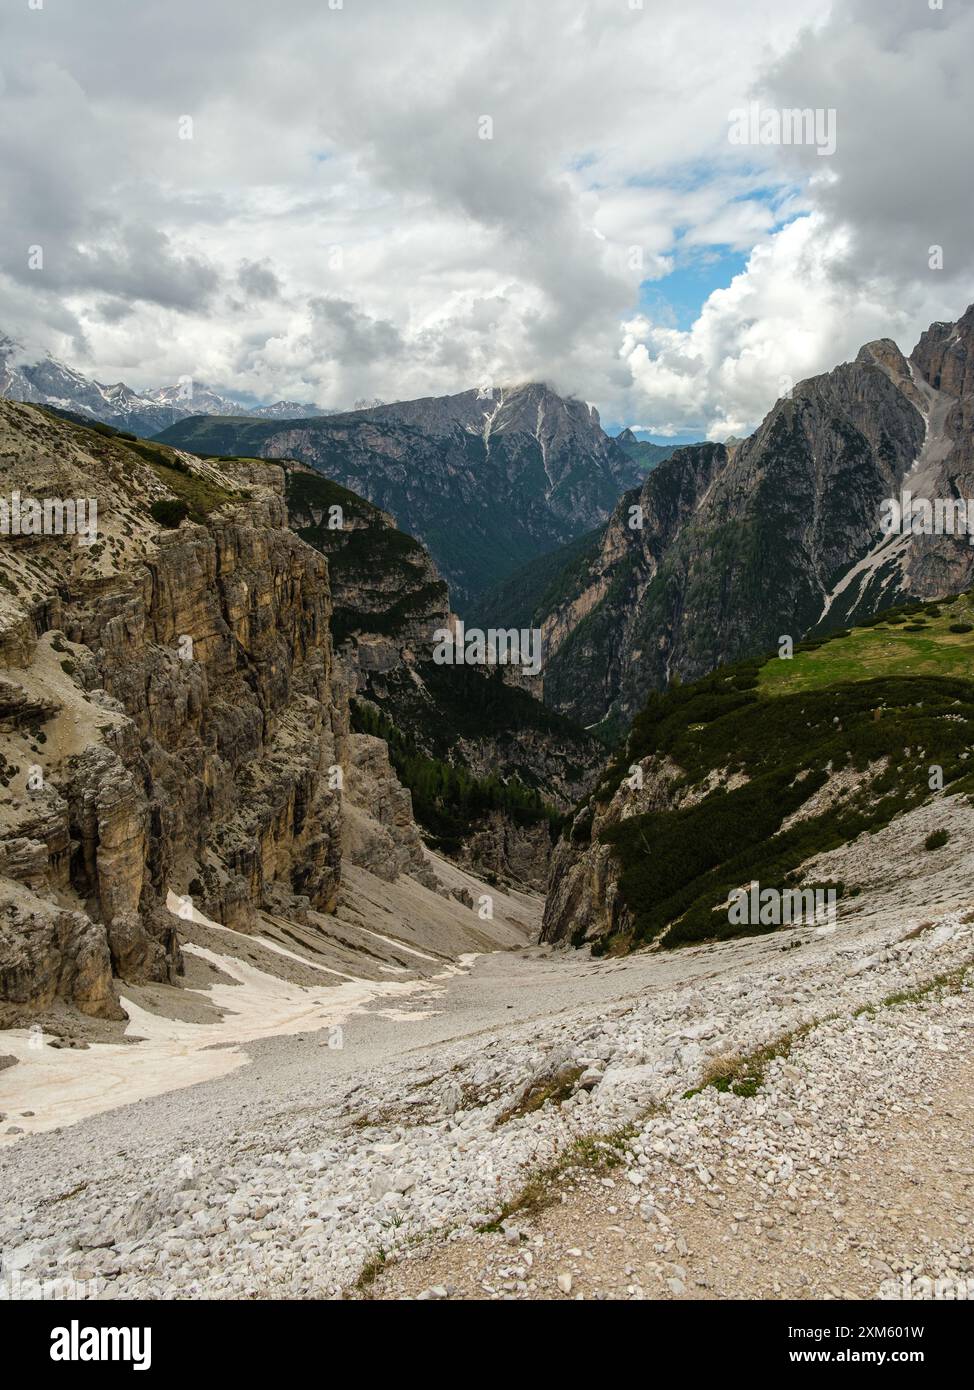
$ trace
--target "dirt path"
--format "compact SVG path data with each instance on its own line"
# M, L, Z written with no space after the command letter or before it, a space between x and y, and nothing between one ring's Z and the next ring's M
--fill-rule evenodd
M543 1299L780 1299L974 1297L974 1260L971 1249L974 1195L974 1004L969 991L964 1000L963 1049L958 1052L939 1041L939 1005L928 1008L924 1028L933 1040L915 1077L915 1093L860 1131L854 1155L831 1162L814 1195L762 1188L742 1175L736 1151L727 1143L708 1183L681 1201L660 1201L655 1219L647 1221L618 1170L578 1170L553 1183L543 1200L551 1202L527 1217L514 1215L504 1229L409 1255L382 1270L367 1293L373 1298ZM810 1126L821 1151L835 1142L831 1124L814 1133L815 1116L798 1114L796 1122ZM849 1088L861 1087L862 1078L852 1073Z

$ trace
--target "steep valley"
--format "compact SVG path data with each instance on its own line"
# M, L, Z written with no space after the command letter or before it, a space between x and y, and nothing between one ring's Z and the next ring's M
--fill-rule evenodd
M744 444L694 446L659 462L605 528L571 550L570 574L608 565L571 603L559 573L534 561L526 594L559 594L564 631L539 684L503 667L442 666L430 658L434 633L453 624L451 592L425 546L372 501L296 458L195 454L0 401L0 459L9 495L96 500L97 538L12 534L0 546L0 815L0 1297L245 1298L901 1297L902 1279L974 1279L962 1216L970 1200L963 1065L970 1059L974 830L972 598L953 551L916 536L876 562L856 556L877 490L958 471L967 396L956 348L959 338L935 332L912 370L884 347L797 392ZM747 549L716 626L693 625L669 683L635 652L590 679L593 632L645 612L645 558L626 566L628 506L641 504L662 569L706 540L701 519L748 494L757 531L788 520L764 479L782 468L798 489L809 430L837 397L870 444L866 455L831 421L818 555L835 552L816 580ZM953 1098L937 1119L948 1154L936 1203L911 1208L905 1151L938 1087ZM727 905L750 882L773 892L834 891L831 919L734 922ZM607 749L559 710L626 713L627 735ZM732 635L747 594L785 586L780 609ZM764 1267L770 1230L793 1251L788 1276ZM778 628L810 638L776 651ZM934 1161L918 1140L912 1162Z
M278 6L235 0L15 0L0 17L0 1304L12 1306L0 1367L12 1379L92 1373L231 1380L329 1373L329 1315L383 1325L389 1303L642 1303L646 1344L694 1374L786 1379L795 1365L904 1367L950 1379L966 1354L962 1303L974 1300L974 186L974 0L693 0L302 0Z

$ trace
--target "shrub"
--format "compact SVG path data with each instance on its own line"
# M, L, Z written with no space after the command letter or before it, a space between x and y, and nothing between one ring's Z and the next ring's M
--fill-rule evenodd
M928 851L933 851L945 846L949 839L949 832L944 829L940 829L933 832L927 836L924 842L924 849Z
M164 527L171 529L176 529L189 513L188 503L179 499L159 499L151 503L149 510L154 520Z
M971 632L974 628L973 624L962 622L949 624L949 632L958 634Z
M612 791L630 764L650 754L666 756L682 769L688 784L698 784L711 771L741 770L749 780L730 790L715 790L690 806L632 815L600 831L599 841L610 846L620 868L619 891L633 921L636 943L660 939L666 947L741 934L742 926L729 923L726 902L729 891L754 879L769 887L787 886L788 878L804 860L882 827L929 796L926 765L915 749L935 746L948 783L959 782L958 792L973 790L961 754L968 748L974 728L974 684L963 679L927 676L880 677L763 699L756 689L760 663L756 661L719 669L696 683L650 696L619 759L609 768L604 790ZM882 762L887 766L839 803L782 829L782 823L828 780L828 769L864 768ZM750 923L743 931L755 935L769 928Z
M495 773L479 778L467 768L426 754L380 711L370 704L353 701L351 706L352 730L377 736L387 741L389 757L400 781L411 792L414 816L437 847L446 853L458 853L464 840L494 810L498 810L520 825L532 825L547 821L550 838L556 838L564 819L555 809L544 802L539 791L513 778L506 782ZM486 873L485 880L493 887L499 882L494 874Z

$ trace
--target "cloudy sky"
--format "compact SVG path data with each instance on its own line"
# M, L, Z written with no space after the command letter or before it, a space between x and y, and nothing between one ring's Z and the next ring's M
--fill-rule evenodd
M606 423L646 428L656 437L720 437L752 428L788 384L852 356L866 339L893 335L907 350L932 318L955 318L974 297L974 2L966 0L798 0L292 0L7 0L0 15L0 329L103 380L158 387L185 375L249 399L287 398L346 408L359 398L396 399L537 378L598 405ZM756 101L759 111L804 107L835 111L835 149L731 142L729 114ZM930 269L931 246L942 246L943 268Z

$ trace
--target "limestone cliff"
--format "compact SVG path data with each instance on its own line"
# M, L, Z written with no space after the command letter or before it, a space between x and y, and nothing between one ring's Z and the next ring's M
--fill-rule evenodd
M4 761L0 790L0 1007L7 1022L58 997L98 1016L118 1015L110 978L164 981L179 971L178 918L164 906L170 889L219 922L247 931L261 907L300 919L309 908L328 913L335 904L341 868L342 814L339 768L348 731L347 693L334 674L329 628L331 605L326 560L289 530L280 474L190 461L169 450L61 422L30 406L0 402L0 473L6 498L90 499L97 503L97 536L92 544L69 534L19 534L0 537L0 731Z

